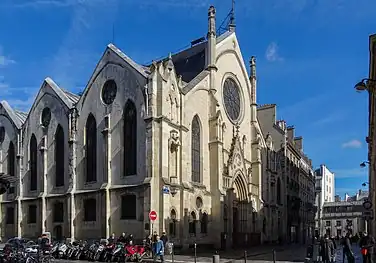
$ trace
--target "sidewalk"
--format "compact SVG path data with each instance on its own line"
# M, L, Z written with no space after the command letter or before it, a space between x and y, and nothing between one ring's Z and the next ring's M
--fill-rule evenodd
M229 249L225 251L217 251L221 259L233 259L237 260L244 259L244 252L246 251L248 259L264 255L270 255L271 258L275 249L278 258L279 252L293 251L295 252L300 249L300 250L304 249L304 256L306 252L306 245L294 244L290 244L288 245L262 245L253 247L246 249ZM206 252L197 252L197 257L210 257L210 258L214 255L216 251L208 251ZM194 251L190 252L186 252L178 255L194 256Z

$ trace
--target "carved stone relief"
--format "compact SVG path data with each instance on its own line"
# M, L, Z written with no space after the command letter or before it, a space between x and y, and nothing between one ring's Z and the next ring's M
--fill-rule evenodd
M178 164L178 154L179 146L181 145L179 136L178 131L174 130L170 132L170 136L168 144L169 146L169 177L171 181L171 182L175 183L172 178L177 178Z

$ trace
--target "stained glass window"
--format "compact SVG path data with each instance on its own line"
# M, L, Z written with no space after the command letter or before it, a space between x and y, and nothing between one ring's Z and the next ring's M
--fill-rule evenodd
M227 78L224 84L223 91L224 105L226 109L226 111L230 119L234 122L238 120L240 116L241 105L240 92L238 85L237 85L233 79L229 78Z
M192 122L191 149L191 171L192 181L195 182L200 183L201 179L201 137L200 124L198 116L197 115L193 118Z

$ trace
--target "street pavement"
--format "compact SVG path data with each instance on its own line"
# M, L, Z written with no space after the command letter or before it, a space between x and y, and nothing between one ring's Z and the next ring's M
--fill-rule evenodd
M279 246L281 247L264 246L251 249L247 252L247 262L254 263L269 263L273 262L273 250L276 250L276 262L283 263L288 263L292 262L301 263L305 262L306 252L306 246L296 245L291 245L289 246ZM194 255L174 255L173 257L170 255L165 256L165 261L169 263L188 263L186 262L194 263L209 263L213 262L213 255L209 254L201 253L197 255L196 262L194 259ZM225 252L220 253L220 263L244 263L244 251L229 250ZM342 246L338 246L336 253L336 263L347 263L347 259L343 262ZM357 245L353 245L353 251L355 255L355 263L362 263L362 258L360 254L360 250ZM88 261L66 260L52 260L57 263L88 263ZM145 262L152 262L152 259L146 259Z
M362 263L362 255L360 253L360 249L358 245L352 245L352 249L354 253L355 259L355 263ZM347 262L347 258L346 257L344 261L343 258L343 251L342 246L338 246L337 252L336 255L336 263L343 263Z

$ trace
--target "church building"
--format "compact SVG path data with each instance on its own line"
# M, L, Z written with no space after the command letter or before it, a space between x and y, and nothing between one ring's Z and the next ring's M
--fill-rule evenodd
M258 244L263 240L263 202L261 198L263 169L261 154L266 145L257 118L256 89L256 61L253 56L248 64L244 62L235 32L235 24L231 23L225 33L217 35L215 7L211 6L208 11L208 23L207 38L194 44L189 48L148 65L139 65L112 44L108 45L81 95L76 95L61 88L50 78L45 79L29 112L20 112L14 109L4 100L0 105L0 172L12 179L12 184L7 193L1 196L1 223L0 234L3 240L15 236L34 238L44 232L50 232L54 238L97 239L109 237L114 232L117 236L123 232L134 235L138 240L153 232L166 232L176 245L185 246L192 244L212 244L217 247L246 246ZM150 222L149 211L156 211L157 219Z

